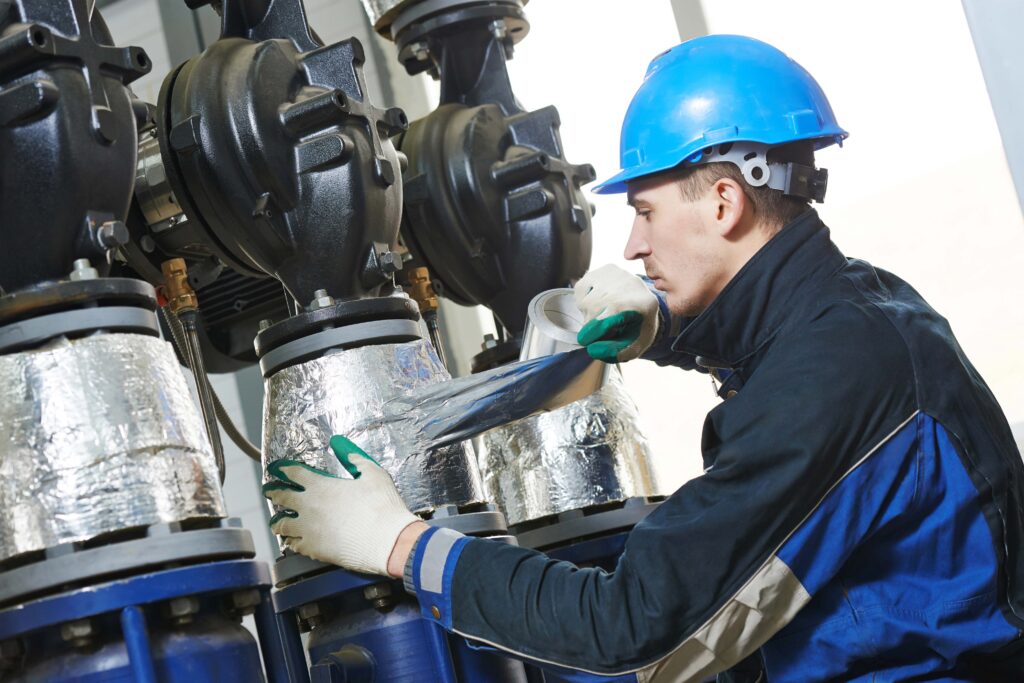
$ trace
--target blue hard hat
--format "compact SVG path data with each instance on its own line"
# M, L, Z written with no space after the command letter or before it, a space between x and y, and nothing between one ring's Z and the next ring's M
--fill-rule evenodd
M729 35L710 35L689 40L657 56L649 65L644 81L630 103L623 123L620 144L621 171L592 189L601 194L626 192L627 181L677 167L684 161L698 162L705 147L741 141L773 146L801 140L815 140L815 150L840 142L849 134L839 126L821 87L806 70L775 47L749 37Z

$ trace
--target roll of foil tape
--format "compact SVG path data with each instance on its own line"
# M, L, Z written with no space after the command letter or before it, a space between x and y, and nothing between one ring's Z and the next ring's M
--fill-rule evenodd
M282 369L265 381L263 464L285 458L297 460L338 475L348 477L328 446L331 435L343 434L376 459L391 475L406 504L415 512L425 512L444 505L465 505L485 500L478 470L470 445L463 442L431 450L423 448L423 440L416 435L409 422L394 414L394 400L450 379L427 340L406 343L373 345L353 349L332 351L323 357Z
M609 372L606 385L589 397L553 411L524 419L486 433L476 440L480 467L487 495L504 513L510 525L538 519L571 510L625 500L632 497L657 495L656 484L651 467L648 444L638 425L637 408L625 390L619 371Z
M170 344L157 338L132 334L103 334L72 341L62 338L38 349L0 356L0 560L68 542L88 540L107 532L167 522L224 517L226 513L214 460L199 414Z

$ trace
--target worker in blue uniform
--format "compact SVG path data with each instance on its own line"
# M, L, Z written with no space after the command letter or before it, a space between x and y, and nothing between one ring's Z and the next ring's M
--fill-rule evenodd
M947 322L899 277L840 253L810 202L823 200L828 174L814 165L814 151L846 138L817 82L793 60L764 42L737 36L707 36L683 43L655 58L624 119L620 171L595 191L625 193L636 214L625 256L643 261L647 279L607 266L588 273L576 286L576 298L588 321L578 337L595 357L614 363L641 357L711 375L723 400L706 417L701 446L706 472L677 490L631 532L615 571L576 567L534 551L427 527L407 511L387 474L343 436L331 444L356 479L334 478L294 463L277 463L268 497L290 511L274 520L274 528L298 552L360 571L403 576L426 618L479 643L563 672L573 680L690 681L715 673L729 681L1024 681L1024 507L1024 466L997 400L959 347Z

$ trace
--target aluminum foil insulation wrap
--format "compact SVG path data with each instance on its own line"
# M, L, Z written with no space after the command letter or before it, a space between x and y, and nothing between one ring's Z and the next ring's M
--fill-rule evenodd
M154 337L132 334L103 334L72 341L62 337L39 349L0 356L0 560L72 541L84 541L112 531L167 522L224 517L226 513L213 456L183 374L170 344Z
M394 419L388 404L396 398L450 379L427 340L407 343L372 345L346 350L335 350L320 358L285 368L265 380L263 465L284 458L298 460L340 476L348 477L328 445L332 435L343 434L375 458L392 476L404 500L413 512L428 511L443 505L464 505L484 501L477 465L468 444L462 442L432 450L423 450L406 421Z
M487 493L504 513L510 525L581 508L656 494L656 486L649 460L648 443L638 427L638 414L634 403L626 392L619 371L610 372L606 385L591 396L553 411L524 419L483 434L477 441L480 467Z

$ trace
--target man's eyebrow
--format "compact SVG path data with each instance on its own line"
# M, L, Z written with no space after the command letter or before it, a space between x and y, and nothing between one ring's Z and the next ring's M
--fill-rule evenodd
M627 205L631 207L635 208L639 205L650 206L649 202L643 199L637 199L634 197L627 197Z

